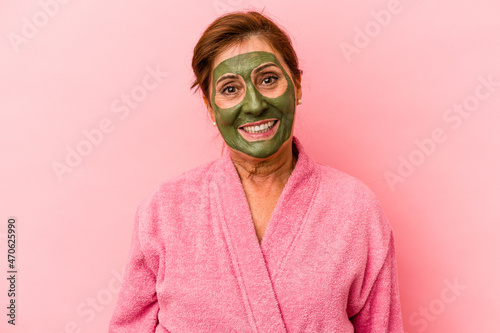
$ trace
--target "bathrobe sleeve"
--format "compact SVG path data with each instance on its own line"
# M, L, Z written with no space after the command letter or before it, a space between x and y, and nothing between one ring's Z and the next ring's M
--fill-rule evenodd
M395 253L393 239L391 233L390 244L385 259L381 268L372 284L364 305L361 310L351 319L356 333L403 333L401 313L399 298Z
M402 321L400 304L395 251L393 232L381 207L375 197L371 196L370 208L366 209L365 219L366 241L365 268L361 278L356 282L352 292L352 300L351 309L355 309L356 313L350 318L356 333L404 333Z
M153 333L156 329L159 306L156 293L156 275L154 267L154 260L149 256L144 255L146 252L144 244L148 238L148 233L147 229L144 225L155 215L149 206L143 204L137 210L128 262L124 275L117 302L109 327L109 333L120 332L130 332Z

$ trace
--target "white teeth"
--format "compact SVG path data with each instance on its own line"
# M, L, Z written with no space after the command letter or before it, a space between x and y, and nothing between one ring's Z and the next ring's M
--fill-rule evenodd
M258 126L247 126L243 127L243 130L249 133L262 133L268 131L269 128L272 127L275 122L276 121L269 121L269 122L262 124Z

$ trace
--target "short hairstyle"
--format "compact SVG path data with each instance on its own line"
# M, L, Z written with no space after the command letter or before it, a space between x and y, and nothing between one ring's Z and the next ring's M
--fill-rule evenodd
M262 37L274 49L281 55L291 72L294 82L299 86L302 72L299 68L297 56L292 46L289 35L271 20L260 13L253 11L247 12L235 12L224 15L215 20L205 31L194 48L192 62L192 68L195 75L191 88L201 89L202 93L210 103L209 88L214 61L217 56L230 47L244 41L253 36Z

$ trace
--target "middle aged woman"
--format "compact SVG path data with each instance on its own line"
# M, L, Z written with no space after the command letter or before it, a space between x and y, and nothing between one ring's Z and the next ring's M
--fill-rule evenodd
M196 76L195 86L200 86L209 113L227 145L224 156L163 183L138 209L129 262L109 332L346 332L401 333L402 328L392 231L374 194L359 181L341 172L310 160L293 132L296 106L301 103L301 72L288 36L269 19L255 12L229 14L218 19L209 26L195 47L192 65Z

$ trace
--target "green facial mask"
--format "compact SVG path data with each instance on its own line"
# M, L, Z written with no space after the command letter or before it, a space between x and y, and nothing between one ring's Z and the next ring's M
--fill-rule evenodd
M288 140L292 132L295 109L295 92L293 83L279 61L273 53L258 51L238 55L221 62L213 71L211 100L218 128L228 146L256 158L265 158L277 152L284 142ZM279 119L275 135L270 139L255 141L247 141L240 133L238 128L246 124L268 119Z

